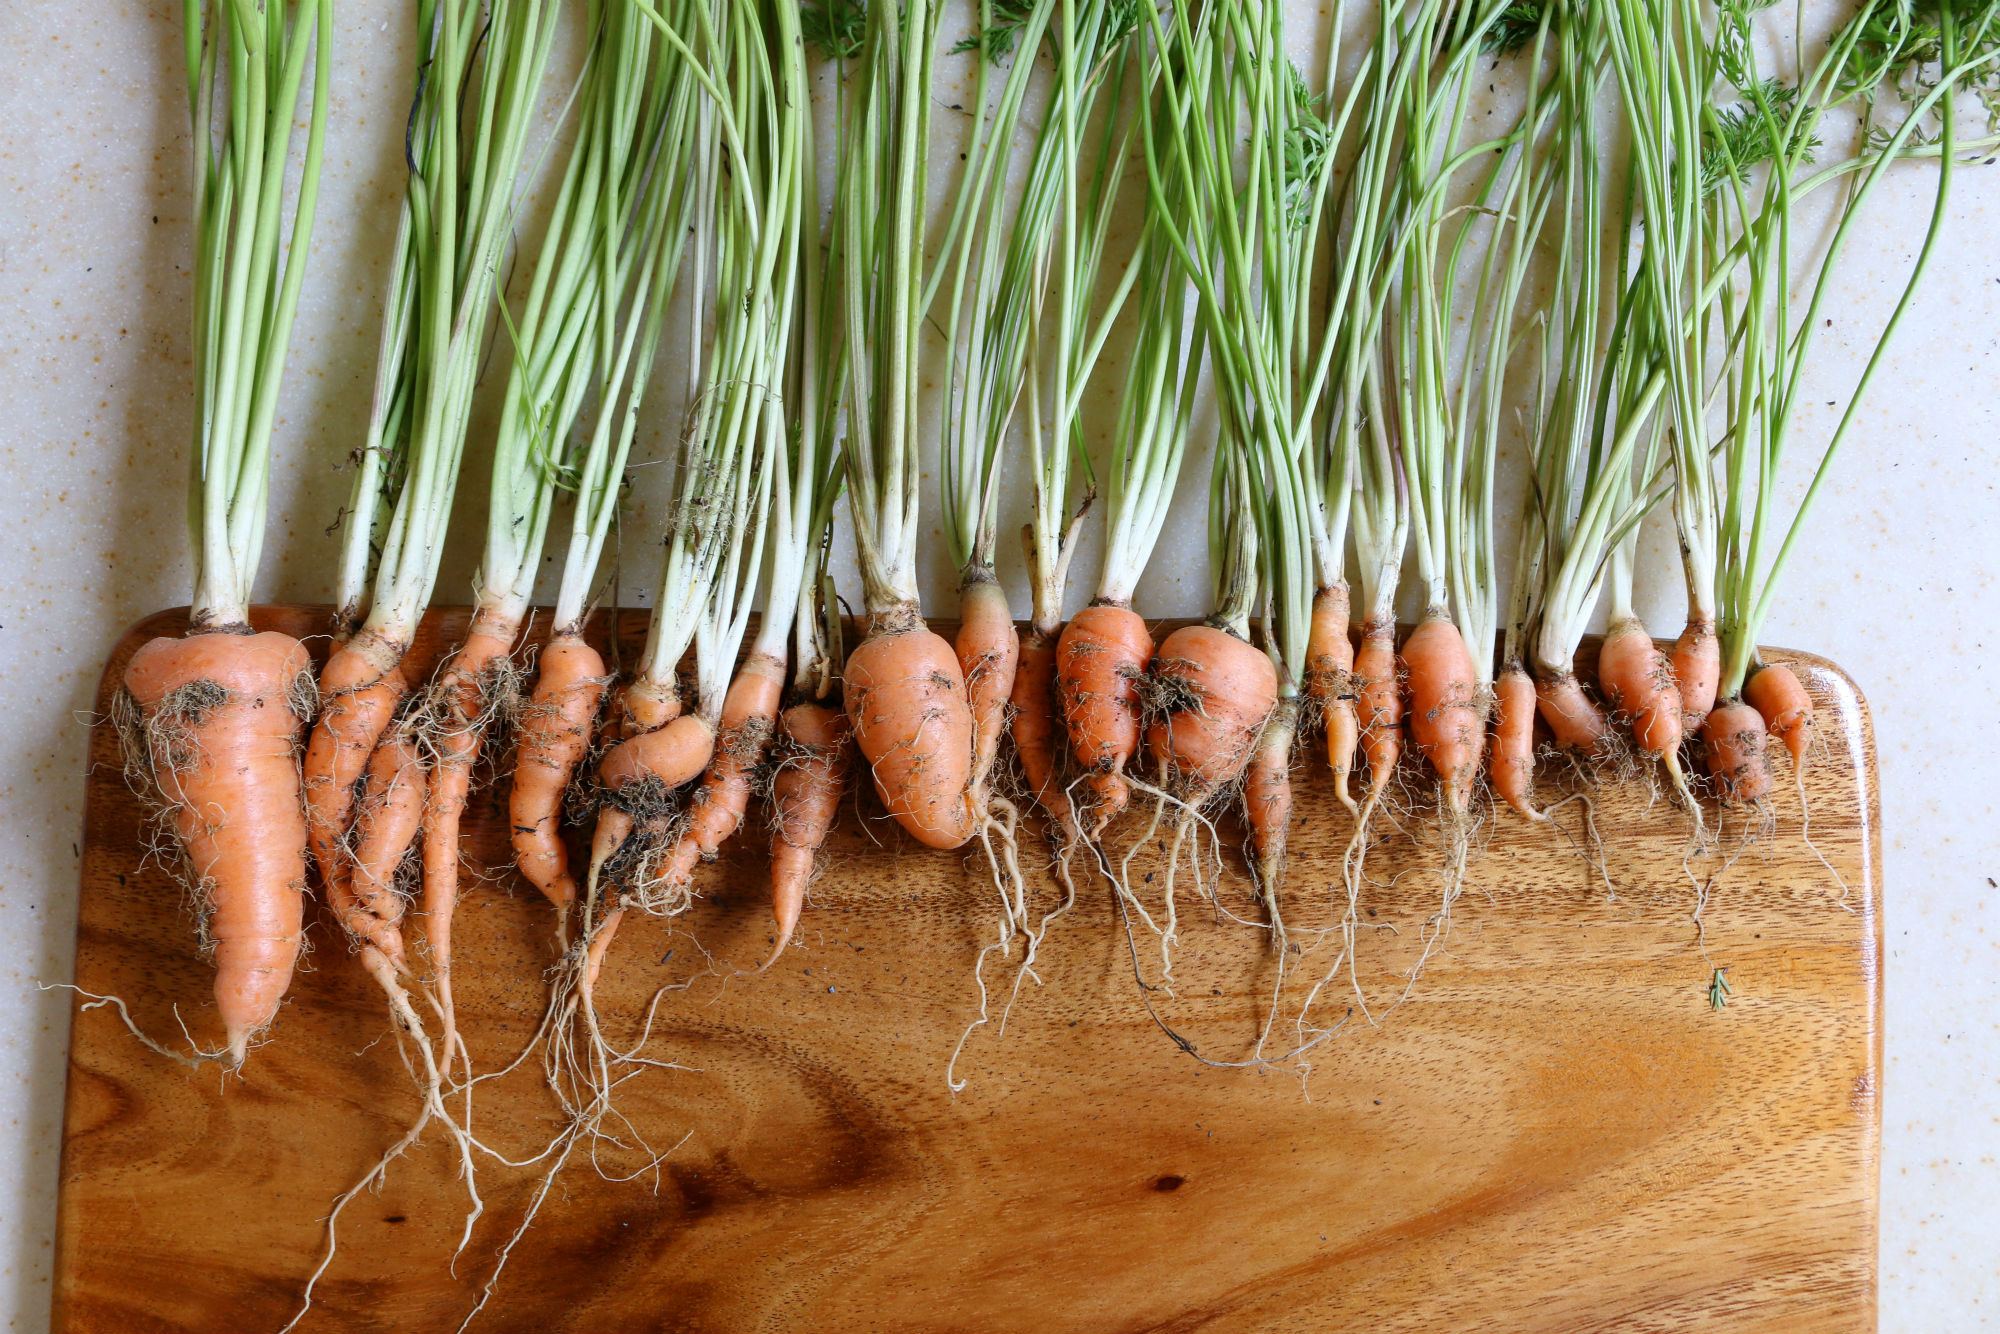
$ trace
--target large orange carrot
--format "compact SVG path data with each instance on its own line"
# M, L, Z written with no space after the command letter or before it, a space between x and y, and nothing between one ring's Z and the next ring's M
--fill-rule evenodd
M981 813L973 812L970 797L973 727L963 674L952 646L927 628L913 606L874 616L870 636L851 653L844 673L846 710L858 748L871 767L877 791L886 809L912 836L928 846L948 851L964 844L976 830Z
M1765 720L1755 708L1738 699L1720 703L1706 718L1701 730L1709 772L1718 785L1725 804L1758 804L1768 793L1770 778L1766 756L1768 736Z
M354 789L409 686L400 666L407 645L392 642L365 628L336 648L321 674L321 710L310 736L303 764L305 811L312 854L323 883L329 884L343 871L341 850L355 794Z
M1672 651L1671 662L1675 681L1680 691L1684 734L1697 730L1715 705L1721 674L1721 650L1715 622L1712 618L1690 617Z
M449 1067L458 1043L451 973L451 926L458 895L461 822L492 706L493 669L507 660L520 629L520 618L483 607L476 613L462 645L443 668L433 689L431 715L424 720L434 760L426 797L422 870L425 940L431 958L443 1028L442 1059Z
M1176 629L1159 647L1153 673L1168 704L1164 714L1148 724L1147 747L1175 796L1196 807L1243 774L1278 696L1277 672L1267 654L1225 630L1202 624Z
M785 677L785 661L754 650L743 662L724 699L713 760L689 804L687 824L661 872L661 880L669 891L680 892L690 885L697 862L713 856L740 825L747 810L754 780L770 745Z
M773 914L777 929L774 946L762 967L766 970L782 953L794 933L815 868L815 861L837 815L851 749L851 729L844 711L822 704L807 701L788 708L780 718L779 735L784 757L774 780L775 807L771 823Z
M1020 659L1020 641L1006 594L989 567L968 567L960 592L961 623L954 648L965 682L973 729L972 779L975 803L983 815L986 804L985 797L1003 731Z
M578 889L569 869L567 849L559 833L564 794L589 745L592 727L603 695L605 670L602 657L574 631L556 633L541 652L537 684L518 728L518 751L509 804L512 841L519 870L560 909L567 910Z
M1608 719L1588 696L1572 670L1536 679L1536 693L1541 714L1561 748L1593 753L1603 747L1613 736Z
M1352 811L1358 807L1348 787L1359 734L1354 685L1355 650L1349 627L1350 597L1347 584L1343 580L1318 590L1314 600L1308 641L1305 691L1316 702L1325 730L1328 761L1334 775L1338 798Z
M231 1062L241 1064L251 1038L272 1022L287 989L301 945L307 837L295 753L306 720L296 713L299 679L310 674L310 660L300 643L282 634L221 629L177 639L161 637L141 646L126 668L124 683L139 711L148 766L161 798L167 804L191 882L202 890L203 930L214 946L216 999Z
M400 727L379 744L366 771L353 822L350 862L330 885L330 900L348 932L379 952L400 975L409 972L401 925L405 903L394 881L423 824L428 782L416 740Z
M1012 698L1014 713L1011 730L1015 749L1031 796L1056 822L1064 850L1082 836L1068 790L1057 774L1058 744L1056 720L1057 639L1033 629L1022 645Z
M1517 812L1531 821L1546 821L1549 817L1534 806L1534 771L1533 732L1536 713L1536 694L1533 680L1519 662L1509 662L1500 672L1494 685L1495 699L1491 750L1488 765L1489 780L1495 792Z
M1357 706L1360 749L1370 768L1369 797L1377 797L1384 790L1401 756L1403 729L1403 702L1398 682L1395 649L1395 623L1389 616L1369 620L1363 627L1360 647L1354 660L1353 683Z
M1770 664L1762 667L1749 677L1742 697L1763 719L1769 732L1783 741L1793 760L1795 771L1802 773L1808 748L1812 738L1814 707L1810 697L1792 669L1782 664Z
M1061 632L1056 649L1056 688L1064 724L1076 761L1085 770L1094 824L1100 829L1126 806L1130 795L1123 773L1139 744L1141 725L1141 685L1155 649L1144 620L1127 605L1100 599L1078 613Z
M1408 729L1418 749L1438 775L1446 811L1462 817L1469 809L1485 746L1485 721L1473 659L1455 622L1441 610L1432 610L1413 632L1403 647L1400 662L1410 695Z
M1659 650L1641 622L1629 616L1610 625L1600 650L1598 676L1600 690L1614 712L1629 722L1635 744L1647 754L1664 755L1677 750L1682 738L1683 701L1667 655Z

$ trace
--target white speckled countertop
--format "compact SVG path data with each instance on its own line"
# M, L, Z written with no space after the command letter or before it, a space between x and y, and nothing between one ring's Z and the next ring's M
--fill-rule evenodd
M84 723L102 660L121 631L144 613L188 600L182 483L188 423L186 139L175 0L97 5L15 0L0 10L0 372L8 412L0 426L0 693L15 702L0 788L0 1311L19 1332L46 1328L68 999L36 985L69 977L83 788ZM1934 1333L2000 1327L2000 923L2000 833L1993 776L1973 760L2000 753L2000 679L1987 671L1985 641L2000 627L2000 168L1961 172L1947 243L1821 505L1808 548L1794 565L1765 638L1831 656L1859 680L1876 713L1885 827L1888 1022L1881 1260L1883 1329ZM327 600L334 520L347 484L334 467L360 432L372 373L380 263L393 222L407 69L404 8L381 0L343 0L336 90L319 230L283 408L260 600ZM1849 266L1832 311L1883 310L1920 235L1929 200L1918 177L1886 186L1874 207L1881 226ZM1190 614L1206 599L1202 542L1172 528L1140 601L1150 615ZM1678 575L1661 551L1641 607L1656 628L1679 624ZM1823 341L1815 375L1844 392L1866 348L1846 343L1838 319ZM475 552L460 540L439 582L441 600L464 598ZM478 504L482 483L469 469L465 492Z

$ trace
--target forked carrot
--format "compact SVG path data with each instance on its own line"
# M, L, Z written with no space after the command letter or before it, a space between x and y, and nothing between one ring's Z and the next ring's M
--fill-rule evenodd
M1410 695L1408 726L1412 739L1439 779L1443 808L1450 817L1463 818L1470 809L1474 785L1481 767L1486 740L1484 709L1478 697L1474 663L1456 623L1440 609L1432 610L1406 640L1398 661Z
M1325 733L1328 762L1335 779L1337 797L1351 811L1358 811L1358 804L1350 790L1350 778L1359 737L1354 675L1355 650L1350 628L1350 591L1343 579L1319 589L1313 600L1305 688L1306 694L1315 701Z
M1153 656L1154 644L1144 620L1129 607L1100 599L1079 611L1063 628L1056 647L1056 688L1066 734L1091 796L1088 805L1093 829L1102 830L1129 802L1129 789L1123 773L1139 746L1141 723L1141 685Z
M785 949L796 928L815 869L816 857L830 830L838 810L851 751L851 730L844 711L821 703L805 702L785 710L779 722L780 763L774 781L774 811L771 823L772 907L776 933L772 950L759 971L769 968Z
M1744 687L1743 700L1757 711L1764 720L1769 734L1780 739L1791 755L1795 770L1802 775L1813 732L1814 707L1811 699L1794 671L1785 664L1767 664L1750 675Z
M560 829L564 797L576 769L586 753L604 690L605 668L602 657L573 630L556 633L540 653L537 684L517 730L517 760L508 802L511 837L519 869L558 909L566 913L578 891Z
M1502 668L1495 682L1495 704L1488 767L1489 782L1496 793L1524 818L1539 822L1550 818L1534 805L1534 768L1533 735L1536 710L1535 682L1517 660Z

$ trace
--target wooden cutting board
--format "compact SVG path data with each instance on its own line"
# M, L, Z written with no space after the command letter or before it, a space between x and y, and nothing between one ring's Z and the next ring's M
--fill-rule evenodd
M1880 865L1871 723L1858 691L1832 664L1776 653L1801 669L1819 708L1823 745L1809 772L1810 850L1782 754L1773 827L1724 829L1721 855L1689 856L1689 821L1642 779L1595 790L1593 848L1581 801L1558 812L1562 832L1489 817L1477 835L1449 930L1397 1008L1440 901L1442 853L1419 811L1384 822L1362 899L1359 975L1375 1022L1339 981L1322 993L1314 1018L1346 1021L1310 1054L1310 1072L1201 1065L1167 1039L1141 1003L1120 917L1096 874L1050 933L1004 1033L981 1028L966 1046L955 1096L946 1063L976 1008L976 951L994 934L995 894L978 858L917 850L882 820L871 796L848 805L800 932L800 941L767 975L735 975L768 946L761 827L702 873L702 899L678 920L627 926L601 994L612 1037L635 1037L649 997L661 996L646 1053L683 1069L650 1069L620 1090L630 1146L600 1156L604 1176L627 1176L669 1148L655 1171L612 1182L595 1172L579 1155L552 1192L473 1328L485 1331L1246 1329L1826 1330L1872 1329L1875 1283L1880 1088ZM106 1009L73 1017L58 1237L55 1326L64 1331L272 1331L294 1311L330 1201L398 1137L416 1106L382 1004L323 914L308 971L240 1079L187 1071L143 1050ZM455 1266L450 1261L466 1202L435 1136L344 1214L341 1249L302 1328L329 1331L449 1331L470 1308L537 1174L482 1162L485 1214ZM142 852L142 811L120 778L114 736L98 726L92 741L76 982L119 995L145 1031L212 1042L220 1029L176 889ZM458 913L458 1005L479 1068L504 1066L536 1026L550 959L550 910L506 870L503 808L488 793L467 821L475 883ZM1270 1005L1277 967L1261 931L1217 915L1183 883L1174 994L1151 993L1160 1015L1207 1059L1246 1055ZM1338 916L1334 888L1353 822L1303 765L1284 911L1307 945ZM534 1063L480 1087L476 1128L499 1151L524 1157L556 1130ZM100 713L132 649L184 624L170 612L136 626L110 658ZM1218 902L1255 921L1240 856L1224 847ZM1326 938L1286 970L1289 1013L1334 953ZM440 612L427 625L411 666L457 640L464 612ZM324 608L260 610L256 619L299 636L325 626ZM1131 863L1139 901L1156 908L1159 856L1143 847ZM1040 832L1028 833L1035 894L1053 903ZM1136 955L1157 982L1158 941L1138 927ZM1711 1008L1711 979L1720 966L1734 990L1725 1009ZM1020 953L987 969L998 994ZM1705 953L1692 918L1706 884ZM644 616L621 625L628 662Z

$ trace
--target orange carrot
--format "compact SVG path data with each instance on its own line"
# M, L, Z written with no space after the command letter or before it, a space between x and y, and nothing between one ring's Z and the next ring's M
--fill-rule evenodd
M1472 657L1455 622L1442 611L1433 609L1414 630L1403 647L1399 662L1410 692L1409 731L1418 748L1439 777L1445 810L1462 817L1469 809L1485 746L1485 722Z
M1536 679L1536 693L1541 714L1561 748L1595 753L1611 739L1611 727L1602 712L1589 698L1572 670L1557 674Z
M1293 795L1290 780L1290 754L1299 712L1299 699L1295 694L1280 698L1270 712L1244 777L1243 800L1257 882L1275 924L1279 924L1278 894L1282 885L1288 829L1293 808Z
M347 902L335 905L348 932L375 948L402 974L409 972L401 925L405 905L394 881L423 824L428 783L417 742L408 732L399 727L379 744L365 773L351 832L349 865L343 866L337 883Z
M507 659L520 628L520 618L482 608L475 615L462 645L443 668L433 689L433 715L425 720L435 761L429 779L423 823L422 879L426 942L434 972L442 1024L442 1060L449 1067L458 1044L451 973L451 926L458 895L461 822L488 719L492 669Z
M724 699L714 758L689 804L687 823L660 876L667 889L677 892L690 886L697 862L713 856L741 824L748 807L753 782L769 747L785 676L786 662L769 654L754 651L744 660Z
M1677 751L1682 738L1683 701L1668 657L1657 648L1641 621L1628 617L1611 624L1601 647L1597 671L1600 690L1613 711L1629 722L1635 744L1645 753L1664 756Z
M850 655L844 673L846 710L858 748L871 767L877 791L886 809L912 836L928 846L948 851L964 844L978 828L970 793L973 729L963 674L951 645L926 627L912 606L874 616L870 635Z
M1005 726L1020 655L1020 640L1005 593L989 567L969 567L960 591L961 623L954 648L965 682L973 729L972 779L975 803L983 815L986 804L985 796Z
M1385 788L1400 758L1403 732L1403 703L1397 679L1393 619L1386 616L1369 620L1362 628L1361 644L1354 663L1353 681L1357 707L1360 748L1370 767L1369 797L1377 797Z
M1082 836L1067 789L1057 774L1056 695L1058 639L1033 629L1022 645L1012 698L1014 713L1011 730L1015 749L1031 796L1055 821L1065 850Z
M354 799L354 788L409 686L400 666L405 647L364 629L336 648L321 674L321 711L310 735L303 766L305 811L312 854L324 884L343 872L341 849Z
M1277 673L1267 654L1225 630L1202 624L1178 628L1160 645L1153 673L1171 702L1165 714L1148 724L1148 751L1166 775L1170 791L1190 805L1197 806L1242 775L1277 698Z
M1769 735L1762 715L1753 707L1738 699L1720 703L1707 717L1701 730L1709 771L1717 783L1726 805L1753 804L1761 802L1768 792L1770 779L1766 756Z
M1721 674L1721 651L1715 623L1712 618L1691 617L1675 644L1671 657L1674 678L1680 690L1684 734L1698 729L1715 705Z
M1795 771L1802 774L1808 748L1812 738L1814 705L1792 668L1781 664L1770 664L1762 667L1750 676L1745 686L1743 698L1763 719L1770 735L1775 735L1783 741L1793 760Z
M295 754L305 720L294 711L298 681L311 670L308 655L297 641L275 632L247 633L229 628L149 641L131 658L123 681L138 709L149 770L171 817L192 883L202 889L205 937L214 943L215 994L232 1064L242 1064L250 1040L273 1021L287 989L301 945L307 835Z
M1495 683L1495 707L1492 728L1492 742L1488 766L1489 781L1495 792L1522 816L1532 821L1546 821L1549 817L1534 806L1534 774L1533 729L1537 710L1534 681L1519 662L1511 662L1500 671Z
M518 730L518 754L510 795L509 816L516 862L523 875L563 911L575 900L577 885L569 870L567 849L559 833L562 804L570 779L589 746L591 728L603 695L605 670L602 657L573 631L556 633L541 652L537 684Z
M775 807L771 842L773 913L777 928L774 947L759 971L769 968L786 947L795 930L814 871L816 857L837 815L851 749L851 729L844 711L808 701L786 709L779 722L780 744L787 753L774 778Z
M1334 775L1338 797L1351 812L1358 809L1348 787L1358 739L1354 678L1355 651L1349 628L1350 601L1348 585L1343 581L1321 588L1315 596L1308 639L1305 691L1317 703L1325 729L1329 764Z
M1128 605L1099 599L1078 613L1063 629L1056 646L1056 690L1064 724L1076 761L1085 771L1095 825L1099 830L1128 804L1129 792L1123 773L1139 745L1141 720L1140 686L1153 654L1153 641L1144 621Z

